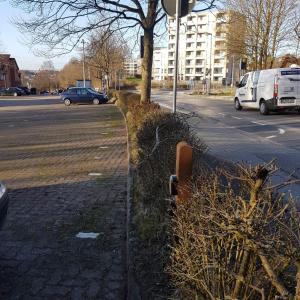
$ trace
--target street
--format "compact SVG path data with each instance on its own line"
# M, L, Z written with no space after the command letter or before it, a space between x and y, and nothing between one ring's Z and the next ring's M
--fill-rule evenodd
M296 113L275 113L265 116L260 115L257 110L247 110L237 111L234 109L233 100L228 97L222 97L218 101L213 97L189 95L185 92L180 91L178 94L178 111L186 113L194 113L198 116L190 119L190 123L195 132L206 142L210 149L210 153L215 155L220 158L231 161L244 161L252 164L261 163L266 163L275 158L281 171L275 181L280 181L285 180L293 171L292 179L300 179L300 116ZM172 93L168 91L153 91L152 100L156 101L165 107L172 108ZM300 185L295 185L286 190L293 190L293 195L300 199Z
M42 97L34 97L0 98L0 179L8 186L10 199L8 215L4 226L0 232L0 299L124 299L126 291L126 194L127 170L127 144L125 124L122 115L114 105L80 105L65 107L57 97ZM96 234L97 238L81 238L87 233Z

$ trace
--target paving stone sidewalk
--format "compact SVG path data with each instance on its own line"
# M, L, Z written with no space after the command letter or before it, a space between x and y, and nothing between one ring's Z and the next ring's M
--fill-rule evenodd
M127 165L126 131L123 119L116 107L112 105L63 107L62 105L45 105L45 107L28 107L23 110L15 109L0 111L0 179L8 185L10 200L9 212L6 224L0 232L0 299L44 299L126 299L126 195ZM98 239L81 239L76 237L77 232L94 232L99 233Z

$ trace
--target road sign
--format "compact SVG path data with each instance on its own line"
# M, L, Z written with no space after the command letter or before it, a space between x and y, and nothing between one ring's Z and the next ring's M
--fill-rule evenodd
M197 0L161 0L162 6L167 15L168 15L171 17L175 17L176 13L176 7L177 1L180 1L181 2L180 13L179 17L183 17L190 13L193 9L195 5L196 1Z

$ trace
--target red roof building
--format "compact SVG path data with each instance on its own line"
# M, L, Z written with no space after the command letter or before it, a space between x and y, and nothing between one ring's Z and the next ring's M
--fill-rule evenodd
M17 86L21 85L21 78L19 70L19 68L15 59L9 56L11 55L7 54L0 54L0 88L14 87Z

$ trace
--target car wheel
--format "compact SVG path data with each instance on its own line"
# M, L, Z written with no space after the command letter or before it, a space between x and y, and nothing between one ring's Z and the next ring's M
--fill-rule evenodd
M242 107L239 102L238 98L235 98L234 105L235 105L235 109L239 111L240 110L242 110Z
M260 112L260 114L265 115L266 115L270 112L269 111L268 109L265 101L261 101L260 104L259 108Z
M95 98L93 100L93 104L95 105L99 105L100 101L99 99Z
M71 103L70 99L65 99L64 102L65 106L70 106L71 104Z
M18 95L16 92L12 95L15 97L19 96Z

